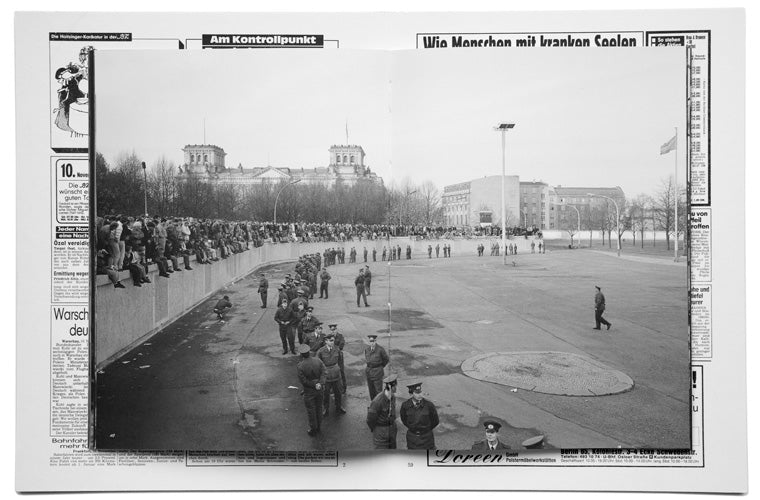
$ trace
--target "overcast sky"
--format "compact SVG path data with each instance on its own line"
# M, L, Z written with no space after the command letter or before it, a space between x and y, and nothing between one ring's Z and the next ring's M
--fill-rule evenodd
M628 195L654 191L660 180L674 172L674 154L660 156L659 149L679 128L679 145L683 145L685 117L685 74L683 49L537 49L533 48L387 52L332 50L127 51L99 52L96 58L97 148L111 161L119 151L132 149L150 163L162 155L180 164L184 144L203 143L203 117L206 121L206 141L225 148L228 166L309 168L328 165L328 147L346 142L346 124L350 143L363 145L369 165L389 183L408 177L417 182L431 180L440 186L501 173L501 137L492 128L500 122L514 122L517 126L507 134L507 173L525 180L542 180L556 186L621 186ZM679 147L680 181L685 173L683 147Z

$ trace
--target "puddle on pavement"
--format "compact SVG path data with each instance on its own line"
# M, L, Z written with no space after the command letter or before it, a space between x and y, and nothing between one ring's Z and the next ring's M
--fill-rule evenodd
M417 310L400 308L392 310L391 321L391 330L395 332L414 330L420 330L439 329L444 326L422 311ZM376 310L357 312L354 314L381 322L387 325L388 319L388 313L386 309L376 309ZM387 333L388 329L387 327L376 331L379 333Z

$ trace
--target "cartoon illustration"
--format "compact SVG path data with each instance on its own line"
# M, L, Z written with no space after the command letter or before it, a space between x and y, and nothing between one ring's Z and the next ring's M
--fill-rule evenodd
M58 68L55 73L55 78L61 87L57 90L58 100L58 107L52 111L56 115L55 125L60 129L70 133L72 137L82 137L88 135L88 95L89 89L87 59L88 54L94 47L86 46L79 51L79 63L70 63L64 67Z

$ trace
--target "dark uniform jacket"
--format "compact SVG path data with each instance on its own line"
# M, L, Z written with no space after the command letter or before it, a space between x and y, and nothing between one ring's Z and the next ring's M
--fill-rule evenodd
M489 445L487 440L483 440L475 443L470 450L477 451L490 451ZM507 445L498 440L495 449L498 450L507 450L512 449Z
M362 273L360 274L359 274L355 280L355 285L358 291L359 290L363 290L364 288L364 274Z
M598 291L595 296L595 309L603 312L605 309L606 304L605 303L605 298L602 292Z
M395 423L396 415L396 404L394 395L389 401L384 391L375 396L368 409L367 416L367 424L370 430L373 432L376 426L389 426Z
M423 398L416 407L411 397L401 405L400 414L402 423L408 428L407 439L408 447L412 449L422 449L433 447L432 431L439 423L439 419L436 408L433 403ZM414 444L417 446L411 447L410 434L421 437L420 442ZM426 434L430 436L427 439Z
M372 276L371 271L367 270L364 273L364 282L367 283L371 283Z
M341 380L340 369L340 365L342 362L343 355L341 350L335 347L331 349L324 345L316 354L316 358L322 361L326 368L326 382L333 382Z
M370 346L365 347L364 353L366 362L366 376L370 379L376 380L384 378L384 367L389 363L389 358L384 348L376 344L372 352Z
M293 313L289 308L285 308L279 307L274 315L274 319L278 324L281 329L288 328L290 324L293 319Z
M326 370L324 364L318 359L314 357L310 357L302 360L297 366L297 372L299 380L303 386L305 392L312 392L316 391L315 385L319 383L324 386L326 379Z
M307 329L315 329L316 325L319 321L313 314L309 319L308 315L301 318L300 325L301 331L305 331Z
M322 283L328 283L331 278L330 274L325 270L323 270L320 274L320 278Z
M290 301L289 305L289 309L294 312L298 310L298 304L301 303L304 305L304 311L308 306L308 300L302 297L297 297Z
M259 283L258 292L259 293L265 293L268 291L269 285L268 281L266 278L262 278Z

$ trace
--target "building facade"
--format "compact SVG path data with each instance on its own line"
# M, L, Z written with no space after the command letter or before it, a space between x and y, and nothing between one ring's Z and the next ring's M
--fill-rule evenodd
M626 197L621 187L571 187L555 186L551 194L551 229L566 230L578 230L579 225L582 230L593 229L602 229L608 220L614 220L616 215L614 203L610 202L607 198L613 199L618 205L622 213Z
M616 200L622 212L626 196L620 187L553 187L543 181L520 182L518 176L505 176L506 226L545 230L558 230L577 229L579 220L582 229L600 229L615 217L615 206L606 197ZM445 226L467 227L501 226L500 202L501 198L501 176L497 175L446 186L443 191L442 204Z
M177 176L179 180L197 179L207 182L229 185L252 185L270 182L292 182L297 180L309 184L320 184L333 185L339 182L349 185L364 181L382 184L383 180L365 164L365 152L360 145L334 145L329 148L330 160L328 166L307 168L274 167L270 166L262 167L244 168L241 163L236 167L228 168L225 164L226 153L221 147L214 145L186 145L182 150L184 154L184 163L179 167Z
M443 187L442 203L444 222L446 226L468 227L501 226L501 176L489 176ZM509 228L520 224L518 219L519 209L519 176L505 176L505 223Z
M551 195L552 189L547 183L539 181L534 181L530 182L520 182L520 207L521 227L532 228L536 228L542 230L551 228Z

